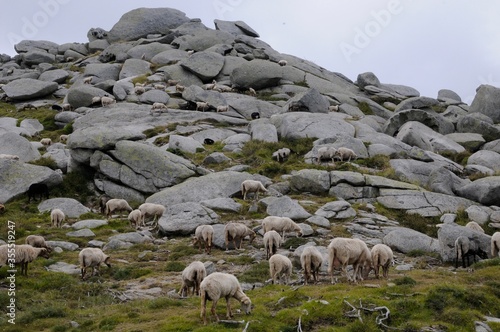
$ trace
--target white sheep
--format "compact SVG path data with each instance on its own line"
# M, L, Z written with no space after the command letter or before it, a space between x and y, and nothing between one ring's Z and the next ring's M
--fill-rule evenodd
M19 156L18 155L6 154L0 154L0 159L4 159L19 160Z
M350 162L352 158L352 160L358 159L357 158L357 156L355 152L351 149L344 147L339 147L334 155L340 159L340 161L344 161L347 157L348 160L346 161Z
M196 228L194 237L193 238L193 245L194 245L198 244L200 253L202 250L202 244L205 248L205 253L210 254L211 253L212 243L213 245L214 230L212 226L210 225L201 225Z
M206 90L213 90L216 86L217 83L216 80L213 80L212 83L206 84L205 84L201 87Z
M53 142L52 142L51 138L42 138L40 141L41 144L46 147L52 145Z
M154 84L153 87L154 89L161 90L165 90L166 88L166 86L162 84Z
M332 105L328 107L328 110L331 112L337 112L339 109L339 105Z
M378 280L379 276L379 270L382 266L383 276L384 278L388 278L388 274L389 268L393 260L393 253L392 249L388 246L384 244L377 244L372 247L371 251L372 265L375 271L375 276ZM365 275L369 274L369 270Z
M73 109L72 105L68 103L63 103L61 107L63 111L71 111Z
M282 59L278 61L278 64L281 66L286 66L288 63L286 60Z
M270 276L271 276L273 285L277 282L277 279L284 280L284 283L288 285L290 281L290 277L293 269L291 260L287 257L283 255L279 254L273 254L269 259Z
M66 143L69 137L69 135L63 134L59 136L59 142L64 143Z
M272 255L276 254L278 248L280 247L282 243L282 239L278 232L277 232L273 230L266 232L263 237L263 241L266 252L267 258L268 260Z
M131 227L132 227L136 229L141 225L142 217L141 211L137 209L136 209L134 210L133 210L129 213L128 218Z
M164 103L156 102L152 104L152 110L158 109L162 110L160 109L167 109L167 107Z
M157 220L157 218L161 217L166 210L166 207L160 204L150 203L143 203L137 208L141 211L142 219L142 225L145 226L145 221L146 217L153 217L153 223L154 225Z
M304 271L304 281L307 286L310 276L312 276L314 283L317 283L319 278L319 270L321 266L323 261L323 257L322 255L315 246L308 246L302 251L300 258L301 266Z
M13 263L17 265L21 265L21 274L27 275L28 268L28 264L35 260L36 258L40 256L45 258L49 258L49 250L46 248L37 248L27 244L16 245L13 247L5 244L0 246L0 267L7 264Z
M227 307L226 317L229 319L233 316L230 305L230 298L234 298L240 302L242 311L249 315L251 311L251 300L242 290L238 280L234 275L220 272L215 272L205 277L200 286L201 306L201 317L205 325L207 324L206 309L206 304L208 300L213 301L211 312L218 322L219 318L216 312L216 306L219 299L224 298L226 299Z
M175 87L176 92L183 92L185 90L185 86L180 84L176 84Z
M357 282L357 279L363 280L363 279L359 270L365 267L371 266L371 253L366 244L366 243L359 239L343 238L339 237L332 240L328 247L329 257L329 262L328 271L331 277L332 284L334 283L334 279L333 275L334 267L340 265L344 274L346 275L348 281ZM352 277L347 273L347 265L353 265L353 272Z
M184 269L182 273L182 285L180 289L178 294L183 297L187 296L191 287L192 289L192 294L200 295L200 285L203 280L206 276L207 272L204 264L200 261L194 261Z
M31 245L31 246L39 248L44 248L49 249L48 245L47 245L43 236L37 235L28 235L25 240L25 244Z
M105 212L108 218L110 218L112 213L116 211L122 211L126 210L126 211L130 212L133 210L125 199L109 199L106 203L106 205Z
M331 146L323 146L317 149L317 162L319 163L323 160L331 160L333 163L334 159L334 158L338 150Z
M110 97L105 96L101 97L101 103L102 107L108 106L113 104L117 102L116 101L115 99L111 97Z
M476 261L476 255L483 259L487 258L487 254L479 246L478 239L470 239L466 236L460 236L456 239L455 244L455 255L456 253L455 262L455 268L458 268L458 263L460 259L462 262L462 267L465 268L470 265L469 262L469 257L472 256L474 264ZM465 259L467 259L467 264L465 263Z
M51 222L52 226L57 228L61 228L63 223L65 219L65 215L63 211L57 208L55 209L53 209L50 214Z
M86 76L83 80L83 83L86 84L91 84L93 77L91 76L87 77Z
M101 97L97 96L94 96L91 101L92 106L93 105L99 103L101 103Z
M229 106L227 105L219 105L220 106L217 106L216 110L217 114L219 112L227 112L229 110Z
M175 86L179 84L180 82L179 80L169 79L168 78L167 83L170 86Z
M472 221L468 223L464 226L472 230L482 233L484 233L484 232L483 228L476 222Z
M274 152L273 151L272 158L277 160L278 162L282 162L290 156L291 150L288 148L281 148Z
M144 87L142 86L135 86L134 89L134 93L137 95L142 95L146 91Z
M491 237L491 258L495 258L500 257L500 232L495 232Z
M203 111L208 110L210 105L209 104L208 102L196 102L196 111L202 110L200 111L205 112Z
M243 240L246 236L249 236L249 243L250 245L256 236L256 233L245 225L240 223L235 223L231 222L226 224L224 228L225 240L225 247L227 252L229 242L233 242L234 249L241 249L242 244Z
M258 96L257 95L256 90L250 87L248 91L249 91L249 94L254 97Z
M109 263L110 257L103 252L100 248L83 248L79 253L79 261L81 272L81 276L82 280L85 280L85 276L88 268L92 266L92 272L91 277L99 273L99 267L102 263L106 264L111 269L111 264Z
M262 227L265 234L269 231L274 230L278 232L282 232L282 241L285 241L285 232L297 232L297 236L302 236L302 230L299 225L298 225L291 219L287 217L272 216L268 216L262 220Z
M259 192L267 192L267 190L261 182L256 180L246 180L241 183L241 192L243 196L243 200L246 200L246 195L250 192L255 193L255 199L258 200Z

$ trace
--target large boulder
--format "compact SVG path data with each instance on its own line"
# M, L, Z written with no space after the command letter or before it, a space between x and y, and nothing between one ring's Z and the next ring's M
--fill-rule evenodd
M206 82L211 80L218 75L222 68L224 64L224 57L218 53L212 52L203 52L197 52L193 54L189 57L181 61L181 66L193 73L203 81Z
M286 217L290 218L294 220L301 219L307 219L312 215L304 209L298 202L297 200L294 200L288 196L283 196L276 198L271 198L266 210L267 214L273 216L277 216Z
M38 205L38 209L40 212L51 211L56 208L61 209L67 218L79 218L82 214L86 213L91 212L91 210L76 200L71 198L53 198L44 201Z
M197 29L195 34L186 34L179 37L174 40L171 44L178 47L179 50L193 50L198 52L206 50L210 48L215 45L230 45L234 42L235 38L234 36L227 32L223 31L208 29Z
M440 225L438 232L438 238L441 257L444 262L454 262L456 258L454 245L456 240L459 236L465 236L472 240L477 241L479 248L489 254L491 251L491 236L478 232L466 227L450 222L445 223Z
M440 253L440 246L438 240L432 238L424 234L414 230L406 228L397 228L388 233L383 239L383 243L398 251L406 254L412 251L421 251L429 253Z
M188 235L193 233L198 226L203 225L209 225L217 223L219 221L219 217L213 210L198 203L192 202L182 203L168 206L165 212L158 221L159 232L168 235Z
M284 110L290 112L299 112L322 113L329 113L329 103L325 97L316 89L312 88L302 94L297 95L290 99L288 101L283 107Z
M246 35L257 38L260 37L259 34L244 22L242 21L226 21L215 19L214 22L216 29L219 30L225 31L232 34L236 36L241 35Z
M491 169L496 172L500 172L500 153L492 151L485 150L481 150L476 152L469 157L467 161L467 165L480 165Z
M293 172L290 178L290 185L291 189L300 192L308 192L312 194L323 194L328 192L330 188L330 176L329 172L320 170L310 169L304 169L296 172Z
M278 142L278 136L276 128L273 124L269 123L268 119L258 119L250 122L249 127L249 131L253 140L258 140L266 142Z
M419 147L424 150L429 150L438 153L460 153L466 150L464 147L443 135L426 126L426 125L416 121L408 121L400 127L396 138L409 145Z
M494 125L492 119L481 113L477 112L475 113L471 113L461 117L459 119L456 126L457 130L456 131L460 133L477 133L482 135L487 142L491 141L496 140L500 137L500 128Z
M58 84L55 82L40 81L40 80L28 78L20 78L22 79L15 80L3 86L4 91L8 97L14 100L26 100L38 98L42 97L47 96L55 92L58 88Z
M478 112L483 114L487 116L492 119L494 123L500 123L500 88L489 85L484 84L477 89L477 93L470 106L470 112L473 113Z
M122 64L118 64L112 63L114 64L102 63L92 63L85 66L84 77L88 77L92 76L92 84L103 82L109 80L113 80L115 81L119 79L120 72L122 69Z
M252 114L256 112L260 114L260 118L270 118L272 115L282 113L282 108L269 102L257 99L249 96L237 94L233 94L231 95L225 96L228 105L246 119L252 119Z
M232 84L236 87L242 89L247 89L252 88L256 90L277 86L282 78L283 76L283 68L276 63L268 61L256 59L245 63L233 70L230 77Z
M92 105L92 98L97 97L109 96L110 95L103 90L95 87L86 84L78 86L73 85L69 90L66 97L68 103L71 104L74 109L81 107L86 107Z
M458 195L480 203L484 205L497 205L500 200L500 176L492 176L490 177L482 178L474 181L471 183L462 187L457 190Z
M38 79L42 81L53 82L59 83L60 84L64 83L69 76L69 75L68 71L61 69L56 69L52 70L48 70L44 72L40 75Z
M38 65L44 63L54 63L55 61L55 55L44 51L33 49L25 53L22 53L21 58L21 59L25 66L29 67Z
M448 120L441 115L434 112L424 110L414 109L410 109L408 110L404 110L394 114L386 123L384 126L383 131L385 133L392 136L396 134L400 129L403 124L409 121L414 121L419 122L425 125L435 131L441 134L445 135L454 132L455 128L452 122Z
M125 78L138 76L143 75L151 75L151 64L147 61L139 59L127 59L124 63L119 74L119 78L120 80Z
M33 144L24 137L16 133L10 132L0 133L0 141L2 142L0 145L0 154L4 154L17 155L22 162L27 162L35 160L41 157L40 153Z

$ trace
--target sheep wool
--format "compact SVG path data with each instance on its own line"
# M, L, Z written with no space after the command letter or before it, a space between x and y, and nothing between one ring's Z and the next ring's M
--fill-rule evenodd
M245 225L240 223L227 223L224 228L226 252L228 249L229 242L232 242L235 249L241 249L242 244L244 236L245 237L249 235L250 239L249 243L253 243L252 242L256 236L255 232L249 228Z
M256 180L246 180L242 182L241 187L241 191L243 196L243 200L246 200L246 195L249 193L255 193L255 199L258 200L259 192L267 192L267 190L261 182Z
M267 258L268 260L272 255L276 254L277 250L280 246L282 243L282 239L278 232L277 232L273 230L270 231L265 233L263 237L263 241L266 252Z
M210 225L201 225L196 228L194 237L193 238L193 245L194 245L198 244L200 253L202 250L202 244L205 248L205 252L210 255L213 242L214 230L212 226Z
M366 244L366 243L358 239L344 238L339 237L332 240L328 247L329 261L328 271L331 277L332 284L334 283L334 279L333 275L334 267L340 265L343 273L349 282L357 282L358 279L363 280L360 271L364 266L371 266L371 253ZM348 265L353 265L353 273L351 277L348 273L347 268Z
M288 285L290 281L290 277L293 269L291 260L287 257L283 255L279 254L273 254L269 259L270 275L272 279L273 284L277 283L278 279L285 281L283 282Z
M491 258L493 258L500 257L500 232L496 232L492 235L491 240Z
M269 231L274 230L282 233L282 241L285 241L285 232L297 232L297 236L302 236L302 230L299 225L297 225L294 221L287 217L272 216L268 216L262 220L262 226L265 234Z
M323 257L322 255L315 246L309 246L304 249L300 257L301 266L304 271L304 283L307 285L310 278L312 276L315 283L318 283L319 271L323 261Z
M81 276L82 280L85 280L85 276L88 268L92 266L92 276L93 276L99 273L99 267L102 263L106 264L111 269L111 264L109 263L110 257L104 253L101 249L97 248L83 248L79 253L79 261L81 272Z
M382 266L383 276L384 278L388 278L388 274L389 268L393 260L393 253L392 249L388 246L384 244L377 244L371 248L371 254L373 267L375 271L375 275L378 280L379 276L379 270Z
M49 250L46 248L37 248L27 244L22 245L15 245L14 249L15 255L15 264L21 266L21 274L27 276L28 264L35 260L36 258L40 256L45 258L49 258ZM7 264L8 258L9 248L7 244L0 246L0 267Z
M192 289L192 295L197 294L195 295L200 295L200 285L203 280L206 276L206 269L204 264L200 261L194 261L183 270L182 275L182 285L178 294L183 297L187 296L189 292L189 289Z

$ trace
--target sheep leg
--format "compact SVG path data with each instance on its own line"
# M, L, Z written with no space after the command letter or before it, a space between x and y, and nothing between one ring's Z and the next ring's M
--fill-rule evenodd
M211 312L213 316L215 316L217 323L219 320L219 318L216 312L216 305L218 301L219 300L214 300L211 308Z
M206 300L205 296L201 296L201 311L200 316L203 320L205 326L207 324L206 309Z
M233 317L230 305L230 300L229 295L227 298L226 296L226 301L227 311L226 315L227 319L231 319Z

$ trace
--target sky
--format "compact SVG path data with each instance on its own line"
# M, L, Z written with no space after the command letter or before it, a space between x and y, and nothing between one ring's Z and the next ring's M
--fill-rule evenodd
M421 95L436 98L439 89L449 89L458 93L464 101L470 104L479 85L486 83L500 88L500 0L473 1L469 0L311 0L306 1L290 0L122 0L118 1L74 0L18 0L5 3L0 14L0 53L15 55L14 45L23 39L51 41L60 44L70 42L89 42L86 36L89 29L99 27L109 31L123 14L138 7L171 7L182 11L190 18L200 18L207 27L214 28L214 19L233 21L243 21L259 33L261 39L278 52L289 54L311 61L331 71L340 73L354 81L360 73L373 72L382 83L407 85L418 90Z

